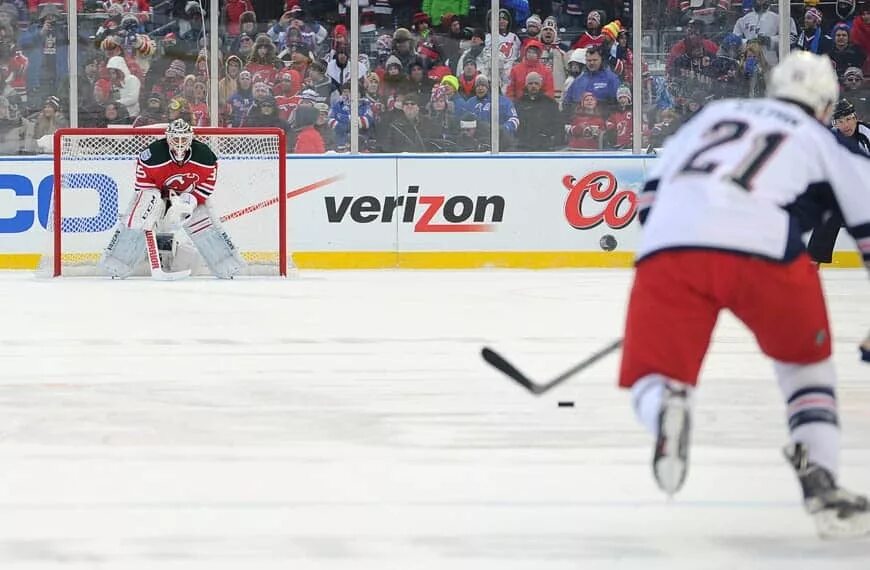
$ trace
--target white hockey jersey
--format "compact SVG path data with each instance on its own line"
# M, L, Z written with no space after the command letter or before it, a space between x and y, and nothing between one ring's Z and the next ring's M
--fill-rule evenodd
M819 223L824 213L839 204L849 232L855 238L866 264L870 258L870 158L838 143L832 132L797 105L772 99L734 99L711 103L695 116L667 141L648 178L639 200L639 218L644 225L637 260L660 250L694 248L739 252L777 261L790 261L804 251L803 233Z

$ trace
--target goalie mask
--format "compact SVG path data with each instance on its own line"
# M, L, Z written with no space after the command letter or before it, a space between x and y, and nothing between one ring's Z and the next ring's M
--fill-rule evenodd
M192 144L194 134L191 125L182 119L176 119L169 124L166 130L166 138L170 153L174 161L180 163L185 161Z

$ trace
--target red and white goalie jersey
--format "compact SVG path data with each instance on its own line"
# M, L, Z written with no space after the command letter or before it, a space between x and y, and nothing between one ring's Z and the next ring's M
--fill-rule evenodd
M169 147L165 139L160 139L150 144L137 158L135 190L156 189L160 190L166 199L171 191L179 194L190 192L195 196L199 204L204 203L214 191L217 173L217 158L208 146L200 141L193 139L187 160L182 165L172 160Z
M818 224L823 213L839 204L848 230L855 239L866 263L870 258L870 159L839 144L831 131L797 105L773 99L741 100L724 100L708 105L667 141L650 174L639 200L639 216L644 228L637 259L668 249L709 249L744 253L775 261L791 261L805 250L802 234Z

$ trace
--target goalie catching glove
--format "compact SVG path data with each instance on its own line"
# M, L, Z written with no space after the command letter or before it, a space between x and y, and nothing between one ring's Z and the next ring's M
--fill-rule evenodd
M184 223L193 215L194 211L198 205L196 198L190 193L177 194L172 192L169 199L170 205L166 212L163 222L165 231L176 231L180 229Z

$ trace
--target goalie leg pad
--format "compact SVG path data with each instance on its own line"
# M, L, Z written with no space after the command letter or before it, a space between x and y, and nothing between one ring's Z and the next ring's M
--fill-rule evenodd
M159 191L149 189L139 191L134 197L128 210L128 212L123 220L128 228L140 230L152 230L162 218L165 212L165 203Z
M213 274L218 278L227 279L231 278L244 268L246 264L226 231L222 226L217 218L211 215L210 209L206 206L198 206L193 214L183 226L185 231Z
M145 239L143 231L129 228L122 222L117 225L113 235L100 260L99 265L106 273L114 278L122 279L130 276L145 257Z

